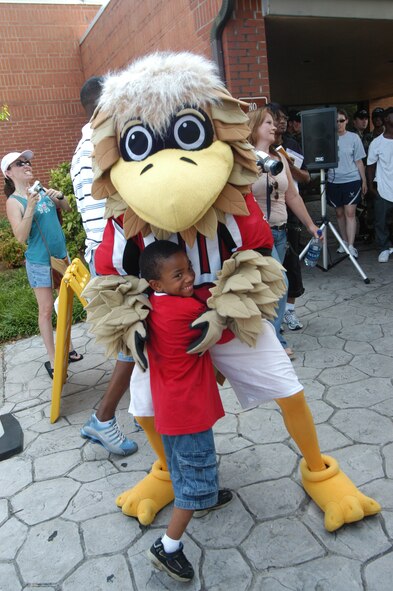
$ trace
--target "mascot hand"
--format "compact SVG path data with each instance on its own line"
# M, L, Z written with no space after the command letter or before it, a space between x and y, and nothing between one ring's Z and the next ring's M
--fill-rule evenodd
M191 328L196 329L201 331L200 336L190 344L187 350L188 353L195 353L202 354L220 340L223 331L226 327L226 319L218 314L215 310L208 310L200 316L191 324Z
M139 321L128 329L125 339L127 346L131 352L133 358L143 372L148 368L148 363L147 358L145 354L146 334L146 327L144 322Z
M314 501L325 513L325 528L331 532L336 530L346 523L352 523L360 520L367 516L376 514L381 510L381 506L373 499L362 494L352 482L340 469L337 461L333 458L326 455L321 455L327 468L319 472L311 472L308 467L304 459L301 460L300 467L303 485L306 491Z
M214 282L214 287L210 288L211 297L207 299L207 306L217 311L220 316L227 318L227 326L241 341L251 346L255 346L259 335L263 329L262 317L271 320L275 318L277 304L281 296L286 290L283 274L284 268L271 257L263 256L257 252L249 250L235 252L230 258L224 261L222 269L217 274L217 278Z
M97 343L102 343L106 348L107 357L117 357L120 351L126 355L133 355L136 362L140 364L144 371L147 366L147 361L143 351L143 346L146 339L145 321L152 306L145 292L148 286L146 281L133 276L99 276L91 280L83 292L83 296L90 300L86 307L87 315L87 321L90 325L90 330L95 336Z

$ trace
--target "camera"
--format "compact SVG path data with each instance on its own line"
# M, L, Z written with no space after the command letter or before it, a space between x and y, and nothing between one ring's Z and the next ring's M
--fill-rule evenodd
M45 190L40 182L41 181L36 180L33 185L29 190L30 194L31 193L37 192L40 196L41 198L45 196L46 195L46 191Z
M280 173L283 169L283 163L270 157L269 154L259 150L256 150L257 160L257 165L261 168L263 172L268 173L275 176Z

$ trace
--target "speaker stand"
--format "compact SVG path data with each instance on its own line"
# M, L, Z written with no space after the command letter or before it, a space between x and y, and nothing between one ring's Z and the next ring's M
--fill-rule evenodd
M317 264L318 268L326 272L333 267L348 257L366 284L370 284L370 280L366 275L358 263L355 257L351 255L347 246L343 241L340 235L328 218L327 211L326 191L325 170L321 168L320 173L321 208L321 224L320 228L323 232L322 259L322 265ZM346 255L331 263L328 262L329 257L327 241L327 231L329 228L339 244L346 253ZM298 259L302 260L307 253L310 242L309 242L300 254Z

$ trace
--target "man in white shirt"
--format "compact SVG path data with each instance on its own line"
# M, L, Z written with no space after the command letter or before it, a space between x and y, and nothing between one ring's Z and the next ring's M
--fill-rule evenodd
M387 263L390 255L393 251L388 224L387 222L389 213L393 208L393 169L392 165L393 159L393 107L389 107L384 112L383 116L385 129L383 133L373 140L370 145L367 160L367 173L370 190L375 199L375 240L380 252L378 258L378 262L383 263Z
M86 235L85 260L89 265L91 275L95 277L94 254L95 250L101 242L106 223L104 218L105 206L105 200L96 200L92 197L91 190L93 180L92 161L93 146L91 142L91 127L88 121L82 129L82 136L72 159L70 174L73 184L77 207L82 218L82 222ZM89 120L92 116L100 95L103 81L102 77L92 77L86 81L81 90L80 99Z
M89 122L82 129L82 137L73 156L71 167L71 174L77 206L82 218L82 222L86 235L86 242L85 259L88 264L92 276L96 276L94 261L95 250L101 242L106 223L104 218L105 206L105 200L96 200L92 197L91 190L93 180L92 161L93 146L91 140L91 128ZM135 442L125 437L119 428L115 415L115 411L120 400L128 388L134 364L132 358L123 355L118 357L109 385L96 412L92 414L81 430L82 437L87 438L99 443L112 453L127 456L136 452L138 447ZM103 77L92 77L87 80L80 91L80 99L87 116L90 120L98 103L102 88Z

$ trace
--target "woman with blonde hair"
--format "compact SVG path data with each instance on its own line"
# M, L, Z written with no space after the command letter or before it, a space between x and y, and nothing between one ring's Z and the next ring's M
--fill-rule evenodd
M295 185L287 161L273 148L276 128L272 111L266 107L249 113L249 125L251 130L249 141L255 148L268 154L272 159L279 160L284 164L281 172L274 176L269 173L262 171L259 178L252 187L255 198L268 220L274 239L274 247L272 255L283 264L287 245L287 235L286 231L287 217L287 205L305 226L312 236L318 237L317 232L318 228L313 222ZM280 330L285 311L286 295L279 301L278 314L274 324L277 336L290 358L294 356L291 348L287 344Z

